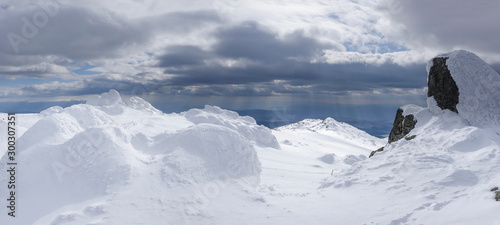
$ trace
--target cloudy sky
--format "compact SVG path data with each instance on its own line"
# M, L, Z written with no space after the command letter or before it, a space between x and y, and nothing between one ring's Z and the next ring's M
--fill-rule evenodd
M482 0L475 1L463 0L256 0L101 0L69 1L0 0L0 105L2 110L36 111L47 105L83 101L90 95L116 89L124 95L139 95L165 111L177 111L209 104L237 110L261 109L292 113L331 115L365 119L366 111L381 112L376 117L393 118L385 112L403 104L425 104L426 84L425 62L435 55L456 49L473 51L496 69L500 71L500 1Z

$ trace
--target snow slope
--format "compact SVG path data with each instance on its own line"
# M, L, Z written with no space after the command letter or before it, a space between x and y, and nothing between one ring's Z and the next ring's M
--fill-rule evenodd
M500 185L500 175L498 171L500 167L500 131L499 127L483 129L470 125L465 119L450 111L441 111L436 115L427 108L420 108L416 106L406 106L406 110L416 112L417 126L408 136L416 135L415 139L409 140L402 139L386 146L384 151L376 154L368 160L355 164L344 172L342 176L330 177L324 180L320 188L322 193L332 197L341 193L345 195L354 196L363 200L354 205L369 201L370 208L352 214L363 219L346 219L344 223L372 222L382 224L500 224L500 204L492 199L494 195L489 189Z
M354 162L366 159L370 152L383 146L387 142L383 139L374 137L365 132L345 123L336 121L330 117L324 120L314 119L306 119L300 122L276 128L273 131L274 136L279 140L284 153L279 154L292 154L300 157L295 164L299 165L304 163L304 158L315 160L309 164L320 168L324 167L323 172L327 172L332 170L337 171L350 167ZM294 160L287 160L282 163L289 163Z

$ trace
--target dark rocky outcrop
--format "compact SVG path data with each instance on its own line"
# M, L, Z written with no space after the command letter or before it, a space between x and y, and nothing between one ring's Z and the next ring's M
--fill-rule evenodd
M403 116L403 109L399 108L401 109L398 109L396 115L393 125L393 127L389 135L388 142L391 143L399 140L408 134L413 129L414 129L417 122L414 117L414 115L409 115Z
M434 114L441 114L441 110L449 110L456 113L472 126L491 126L500 124L500 82L500 75L495 71L476 55L470 52L460 50L439 55L430 60L427 65L428 77L428 94L427 109ZM406 106L397 110L393 126L388 138L388 143L390 144L404 138L407 142L417 137L415 135L407 136L415 127L417 122L415 115L421 111L413 106ZM371 152L370 157L378 152L385 151L381 148Z
M377 150L371 152L369 156L369 158L373 156L375 153L384 151L384 147L382 147Z
M414 139L415 137L416 139L416 135L411 135L413 136L405 137L405 140L409 141Z
M496 201L500 201L500 191L497 191L500 189L497 187L493 188L490 190L495 193L495 199Z
M433 64L429 71L428 80L428 92L427 97L432 97L433 96L436 101L438 106L442 109L447 109L452 111L458 113L456 106L459 101L459 90L455 81L452 77L450 72L446 64L447 57L439 58L438 57L433 59Z
M403 115L404 110L400 108L397 111L392 130L391 131L388 138L388 143L390 144L391 143L399 140L406 136L410 131L414 129L417 122L413 115L411 114L404 116ZM369 156L370 158L378 152L380 152L384 151L384 147L383 147L374 151L373 150ZM408 141L414 139L417 135L413 135L409 137L404 138Z

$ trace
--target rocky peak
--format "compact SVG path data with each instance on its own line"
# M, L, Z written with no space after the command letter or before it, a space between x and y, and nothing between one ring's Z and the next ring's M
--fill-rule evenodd
M393 127L388 138L388 143L391 143L399 140L406 136L413 129L414 129L417 122L414 117L415 116L411 114L404 116L403 114L404 110L400 108L397 111L395 119L393 125Z

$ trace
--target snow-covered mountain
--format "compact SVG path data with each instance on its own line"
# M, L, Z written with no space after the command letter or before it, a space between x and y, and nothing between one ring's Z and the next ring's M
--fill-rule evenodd
M300 132L312 132L323 135L332 139L332 142L344 142L361 147L369 149L375 149L384 145L385 140L372 136L365 132L353 126L343 122L339 122L332 118L326 118L325 120L315 119L306 119L299 122L287 125L273 129L276 131L285 132L292 134L296 134Z
M54 107L37 114L17 114L16 219L7 215L8 207L0 216L0 224L49 224L53 225L76 224L172 224L176 225L205 224L453 224L500 224L500 203L494 200L495 193L491 188L500 187L500 136L497 86L500 77L471 52L458 51L439 56L429 62L428 69L431 85L427 108L411 105L403 106L396 116L391 143L371 136L349 125L330 118L323 120L307 120L272 130L256 124L253 118L212 106L176 114L164 114L140 98L121 96L115 91L92 97L87 103L64 108ZM7 199L10 194L6 184L11 178L7 170L7 114L0 114L0 139L1 151L0 196ZM457 88L441 88L443 84L454 84ZM368 154L384 146L370 158Z

